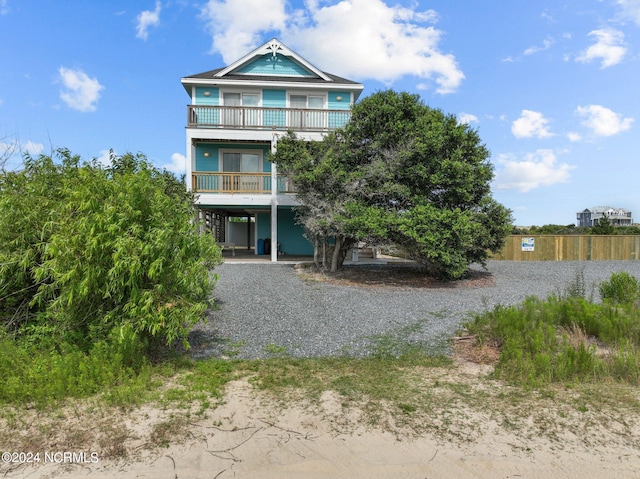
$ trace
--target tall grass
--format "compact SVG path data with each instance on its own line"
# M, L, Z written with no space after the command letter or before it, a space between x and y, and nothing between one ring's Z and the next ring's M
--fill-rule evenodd
M5 334L0 337L0 403L29 404L38 407L43 407L69 397L82 398L108 391L113 402L131 403L142 396L144 391L152 387L151 370L150 365L143 355L134 356L129 342L96 342L87 353L75 346L64 344L54 348L15 339Z
M466 329L477 336L479 342L491 340L500 345L500 355L496 370L498 376L531 386L552 382L587 381L609 379L623 380L635 384L640 383L640 307L627 301L621 303L607 300L600 304L590 301L579 295L566 294L562 296L553 295L544 300L534 297L527 298L522 304L511 306L497 306L491 311L475 316L474 320L466 324Z

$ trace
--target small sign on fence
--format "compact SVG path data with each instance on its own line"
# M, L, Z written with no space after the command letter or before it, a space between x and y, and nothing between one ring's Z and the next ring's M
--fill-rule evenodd
M535 249L535 238L531 237L527 238L523 237L522 240L522 251L534 251Z

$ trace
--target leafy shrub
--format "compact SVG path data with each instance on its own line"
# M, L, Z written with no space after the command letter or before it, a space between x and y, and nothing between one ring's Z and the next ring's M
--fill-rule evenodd
M169 173L156 169L141 155L111 156L111 166L105 168L95 162L83 164L66 150L57 150L55 159L44 154L36 159L27 156L21 172L5 172L0 177L0 320L6 329L33 341L55 345L68 343L77 345L86 352L91 350L101 341L112 341L116 338L129 344L133 351L148 338L163 337L169 342L185 338L190 326L201 319L216 279L209 270L221 260L220 252L211 235L198 234L192 197L183 184Z
M636 278L623 271L618 273L612 273L608 281L603 281L599 287L600 294L603 301L609 301L615 303L631 303L640 300L640 284Z

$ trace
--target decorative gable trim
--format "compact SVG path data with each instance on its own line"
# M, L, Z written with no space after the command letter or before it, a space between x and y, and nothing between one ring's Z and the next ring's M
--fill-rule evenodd
M220 78L244 66L259 57L271 54L274 58L278 55L287 56L305 68L325 81L332 82L332 78L308 62L277 39L273 38L268 42L215 74L214 77Z

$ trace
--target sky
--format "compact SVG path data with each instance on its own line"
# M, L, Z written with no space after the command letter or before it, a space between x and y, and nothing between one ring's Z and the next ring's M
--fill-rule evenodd
M321 70L365 84L361 99L379 90L390 89L418 94L427 105L453 115L476 130L490 151L495 176L491 186L494 198L513 211L515 225L575 224L577 212L596 205L631 209L635 223L640 221L640 0L433 0L55 0L0 0L0 159L11 155L6 168L19 169L22 154L40 155L63 147L87 160L108 158L109 151L142 153L156 165L180 174L185 171L187 105L190 99L180 82L181 78L228 65L274 37Z

